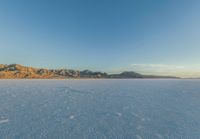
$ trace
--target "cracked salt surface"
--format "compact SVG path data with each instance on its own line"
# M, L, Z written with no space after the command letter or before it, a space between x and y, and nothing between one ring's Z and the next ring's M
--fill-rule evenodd
M143 139L140 135L136 135L136 138L139 139Z
M117 114L120 118L122 115L122 113L118 112L117 113Z
M163 139L162 135L161 135L157 133L154 135L159 139Z
M142 125L138 125L137 128L138 130L142 129Z
M7 123L9 122L9 119L0 119L0 124Z
M74 119L76 117L74 115L70 115L69 117L70 119Z
M163 139L200 139L200 85L200 80L0 80L0 138L21 139L67 139L103 139Z

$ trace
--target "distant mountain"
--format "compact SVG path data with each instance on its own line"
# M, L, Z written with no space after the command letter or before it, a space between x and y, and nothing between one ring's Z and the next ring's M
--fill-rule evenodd
M123 72L119 74L108 74L104 72L94 72L89 70L77 71L79 70L61 69L54 69L56 70L50 69L36 68L23 66L18 64L9 64L11 65L4 64L0 64L0 78L3 79L24 79L22 78L32 79L36 78L37 79L52 79L56 78L60 79L65 78L177 78L175 77L163 76L145 75L140 74L132 71L129 71Z
M179 77L169 76L165 76L153 75L143 75L143 78L181 78Z
M135 72L130 71L126 71L124 72L123 72L119 74L112 74L108 76L111 78L143 78L143 75L140 74Z
M108 78L109 75L108 74L104 72L105 73L99 72L95 72L88 70L83 70L85 71L80 71L80 77L85 78Z

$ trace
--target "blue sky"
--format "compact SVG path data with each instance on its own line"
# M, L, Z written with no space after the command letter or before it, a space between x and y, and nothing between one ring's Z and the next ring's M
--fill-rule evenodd
M200 71L200 0L68 0L0 0L0 63L6 64L17 63L29 66L52 68L63 68L86 69L100 70L110 72L117 72L123 70L133 70L150 73L154 64L155 71L159 67L167 73L168 67L176 70L178 65L189 71L195 69Z

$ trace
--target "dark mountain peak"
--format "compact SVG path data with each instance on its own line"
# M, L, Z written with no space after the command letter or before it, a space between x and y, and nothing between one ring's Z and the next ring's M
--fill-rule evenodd
M80 77L81 77L85 78L83 77L88 78L108 78L108 77L107 73L99 72L94 72L90 70L82 70L84 71L80 71Z
M92 71L87 69L82 71L81 72L81 73L88 74L92 73Z
M123 77L130 78L134 78L135 77L140 78L144 77L140 74L132 71L125 71L119 74L119 75Z
M140 74L132 71L125 71L119 74L113 74L109 75L111 79L112 78L143 78L143 75Z

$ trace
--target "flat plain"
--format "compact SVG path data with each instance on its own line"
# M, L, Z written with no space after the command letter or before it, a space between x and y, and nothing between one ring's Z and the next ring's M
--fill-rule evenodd
M5 139L200 139L200 80L178 79L105 79L57 80L30 80L0 80L0 138Z

